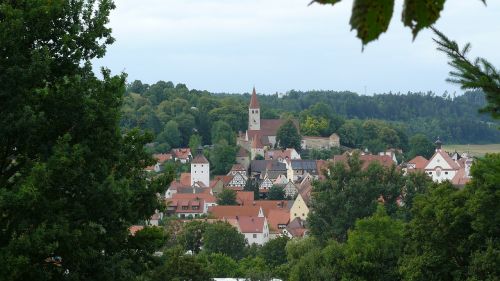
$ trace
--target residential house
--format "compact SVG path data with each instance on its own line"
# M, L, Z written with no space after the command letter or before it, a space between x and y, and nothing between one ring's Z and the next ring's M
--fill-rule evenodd
M270 209L267 215L269 226L270 239L273 239L278 237L282 235L282 231L286 228L290 220L290 214L289 210L285 209Z
M208 193L193 194L191 193L185 193L183 194L174 194L172 198L166 200L167 208L167 214L176 216L180 218L196 218L208 213L209 208L216 206L216 198L212 195Z
M315 160L290 160L286 162L287 172L287 176L289 180L294 182L300 179L306 174L308 174L316 178L319 176L318 166L317 165L317 161Z
M210 214L216 218L235 218L236 216L241 217L245 216L250 217L264 217L264 213L261 207L257 206L251 206L243 205L241 206L214 206L208 209Z
M417 156L407 162L406 164L405 171L406 173L419 172L425 172L425 168L429 161L425 158L421 156Z
M243 165L239 164L234 164L231 169L228 173L227 175L229 175L236 176L234 175L239 174L245 177L247 177L247 170Z
M283 162L289 159L292 160L301 159L301 157L299 153L293 148L286 148L288 149L269 150L265 152L265 160L278 160L279 162Z
M190 162L192 158L192 156L190 148L174 148L176 149L172 149L171 152L173 156L174 161L177 161L184 164Z
M283 228L283 235L284 235L290 238L299 238L307 236L307 232L308 232L306 225L305 226L306 221L302 220L302 219L298 217L294 219L290 221L290 222L284 230Z
M151 172L159 172L163 171L163 167L165 162L171 160L172 160L172 154L166 153L162 153L160 154L153 154L153 158L156 160L156 164L151 166L146 167L145 170Z
M290 221L293 221L293 219L298 218L303 219L301 220L306 220L309 212L309 208L301 194L299 193L294 201L292 206L290 209Z
M240 231L244 235L247 242L250 245L254 244L259 245L263 245L268 242L270 238L269 232L269 228L268 223L266 217L242 216L236 216L236 221L237 219Z

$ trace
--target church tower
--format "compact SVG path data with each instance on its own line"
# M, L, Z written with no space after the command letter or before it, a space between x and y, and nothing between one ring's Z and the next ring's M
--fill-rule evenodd
M260 108L257 97L256 92L254 86L253 91L251 97L249 108L249 123L248 130L260 130Z

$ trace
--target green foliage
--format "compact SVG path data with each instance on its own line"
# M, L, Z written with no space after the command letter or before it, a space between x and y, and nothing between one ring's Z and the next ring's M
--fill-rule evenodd
M206 228L203 237L204 250L208 253L219 253L224 254L234 259L238 259L241 258L244 251L245 244L245 240L244 235L238 232L239 231L229 224L224 222L216 222L218 223L209 224Z
M128 234L128 226L150 217L160 206L156 194L158 185L147 181L143 168L154 163L143 148L145 143L152 141L152 135L134 130L120 131L120 114L125 86L125 75L112 76L109 70L103 69L99 80L92 70L91 61L104 56L107 46L113 42L108 25L109 11L115 7L112 1L3 1L0 5L0 112L0 222L0 271L4 280L131 280L147 267L145 260L152 260L151 253L161 239L154 230L147 230L132 240ZM55 263L56 257L61 257L61 262Z
M500 154L491 154L477 161L472 167L472 180L463 190L459 190L447 183L442 183L430 189L424 196L420 196L415 200L413 209L414 217L409 224L405 234L406 244L404 254L401 260L401 272L404 278L411 280L496 280L499 275L498 263L500 223L500 208L497 202L500 200L500 193L498 188L500 167Z
M309 116L307 116L305 121L301 124L301 131L302 135L309 136L324 136L328 135L329 129L329 124L328 120L323 117L316 118Z
M410 149L408 153L407 160L411 160L412 159L416 156L422 156L427 159L431 159L429 158L434 154L435 148L434 144L424 135L422 134L419 134L415 135L410 138L409 145Z
M197 256L197 259L201 262L205 264L205 267L210 274L210 278L220 278L241 277L240 273L240 269L238 263L231 258L223 254L217 253L207 254L203 253L203 254Z
M198 149L201 145L201 137L197 134L193 134L192 136L191 134L188 145L192 152L194 152L198 150Z
M454 69L450 73L450 78L446 81L461 85L461 89L480 89L485 93L488 104L480 111L490 113L493 118L500 119L500 72L489 62L485 59L480 57L472 61L467 57L471 47L470 43L466 44L461 50L456 42L449 39L442 33L436 29L432 29L438 38L434 39L438 46L438 50L446 54L450 60L449 65Z
M364 45L374 40L378 39L381 33L386 32L393 14L395 0L389 0L373 1L367 0L355 0L352 11L350 22L352 29L357 30L357 37L361 40ZM437 21L444 6L445 0L405 0L403 5L402 20L403 24L411 29L414 37L416 37L419 31L426 27L430 27ZM341 1L339 0L312 0L321 4L329 4L333 5Z
M269 189L269 191L267 195L267 199L272 200L284 200L285 198L285 191L283 187L274 185Z
M209 157L212 168L212 173L219 175L228 173L232 166L235 162L237 150L238 148L234 146L229 145L226 141L222 140L222 141L214 145L213 149L210 153Z
M237 205L236 198L236 191L235 191L231 189L224 189L217 197L217 204L220 205Z
M251 178L248 178L245 184L244 190L247 191L253 191L254 193L254 200L259 200L259 185L257 181L253 178L249 177Z
M346 240L348 231L354 224L357 219L367 217L375 211L378 199L383 196L388 213L392 216L399 216L406 217L407 209L397 207L397 200L407 185L411 183L412 194L426 190L419 185L425 185L428 181L413 180L404 175L394 167L390 168L384 168L376 163L370 164L367 169L362 170L362 164L358 155L355 154L347 159L347 165L339 163L330 167L330 173L325 181L314 182L311 206L314 212L310 212L308 219L310 229L312 234L321 241L326 241L333 238L341 242ZM412 197L408 196L406 200L411 201Z
M365 0L355 0L352 11L350 22L352 29L357 30L357 37L360 38L363 44L364 45L378 38L381 33L387 31L393 12L394 6L394 0L381 0L377 1Z
M218 121L213 124L212 129L212 143L215 144L219 143L222 141L228 142L227 143L234 146L235 144L236 137L229 124L223 121Z
M202 242L202 238L206 228L207 224L203 222L197 221L191 221L183 225L182 231L180 233L178 237L178 243L182 246L185 251L191 251L196 254L200 252L203 244Z
M287 243L291 240L285 236L273 239L268 242L260 249L259 254L264 260L268 266L274 268L287 262L287 258L286 247Z
M180 133L178 124L174 120L170 120L165 126L161 133L159 134L158 135L156 140L161 143L166 143L171 147L175 148L180 146L181 142L181 133Z
M298 151L300 151L301 145L301 138L294 123L291 119L287 119L279 129L278 129L276 138L277 142L282 149L290 148L294 148Z
M181 249L175 248L165 252L163 256L163 264L151 270L147 276L146 280L153 281L162 281L167 280L180 281L184 280L201 281L211 280L210 272L193 256L183 254Z

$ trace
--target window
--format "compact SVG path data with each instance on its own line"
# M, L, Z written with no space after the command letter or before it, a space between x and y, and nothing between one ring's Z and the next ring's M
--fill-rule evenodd
M445 172L445 175L448 175L448 172Z
M182 206L182 210L188 210L188 206Z
M196 164L194 164L194 167L196 167Z
M192 209L195 210L199 210L199 206L192 206Z
M257 238L257 234L253 234L253 238Z

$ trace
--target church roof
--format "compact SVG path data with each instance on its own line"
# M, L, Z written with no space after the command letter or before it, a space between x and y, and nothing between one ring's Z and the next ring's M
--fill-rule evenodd
M260 108L260 107L257 97L255 88L254 86L253 91L251 97L249 108L252 109L256 109Z

